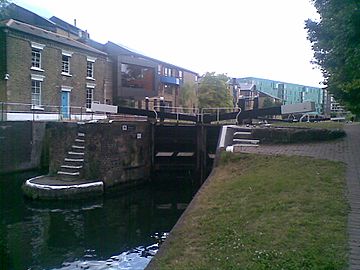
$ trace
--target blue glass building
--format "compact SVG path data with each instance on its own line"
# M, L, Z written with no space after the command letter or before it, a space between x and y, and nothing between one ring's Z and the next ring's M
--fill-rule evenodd
M315 104L316 111L314 114L324 115L326 111L326 94L324 89L318 87L314 87L303 85L283 82L259 78L251 77L246 77L244 78L238 78L236 83L248 83L256 85L256 89L269 94L277 97L281 99L284 104L291 104L300 103L308 101L312 101L316 103Z

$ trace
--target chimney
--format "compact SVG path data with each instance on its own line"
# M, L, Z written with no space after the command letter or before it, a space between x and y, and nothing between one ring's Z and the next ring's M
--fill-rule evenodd
M74 20L74 26L76 27L77 26L77 22L75 18Z

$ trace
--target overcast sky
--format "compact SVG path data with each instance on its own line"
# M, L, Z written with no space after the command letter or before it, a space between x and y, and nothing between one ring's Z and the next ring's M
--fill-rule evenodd
M245 77L250 76L270 79L313 86L318 86L322 79L321 71L310 63L313 56L310 43L306 38L307 34L304 28L304 21L308 18L318 18L317 13L309 0L169 0L102 0L98 1L80 0L12 0L17 4L48 18L54 15L70 23L76 18L78 27L88 31L92 39L104 43L109 40L126 46L138 52L157 59L195 71L201 74L207 71L227 74L232 77Z

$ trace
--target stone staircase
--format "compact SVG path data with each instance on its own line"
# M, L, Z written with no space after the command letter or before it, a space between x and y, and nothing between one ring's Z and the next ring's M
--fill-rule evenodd
M251 147L258 147L259 145L259 140L253 138L252 135L252 131L251 133L252 128L250 127L233 126L232 128L235 129L234 132L233 136L232 145L226 147L226 151L233 152L240 152L242 148Z
M70 150L67 153L61 166L59 172L58 170L57 175L62 177L62 179L66 179L70 181L79 179L80 175L81 175L81 171L84 165L85 151L85 133L82 127L82 122L77 125L79 126L77 136L72 145Z

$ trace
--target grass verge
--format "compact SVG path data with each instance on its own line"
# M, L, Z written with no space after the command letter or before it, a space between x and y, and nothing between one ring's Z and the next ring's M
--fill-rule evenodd
M346 225L348 206L345 197L345 166L341 163L302 157L264 156L260 155L224 153L220 165L208 183L201 191L178 225L172 232L159 256L154 258L150 268L155 269L310 269L345 269L347 261L347 240Z
M314 128L333 129L338 129L343 130L344 128L344 123L342 122L324 121L322 122L276 122L272 123L272 126L277 127L295 127Z

